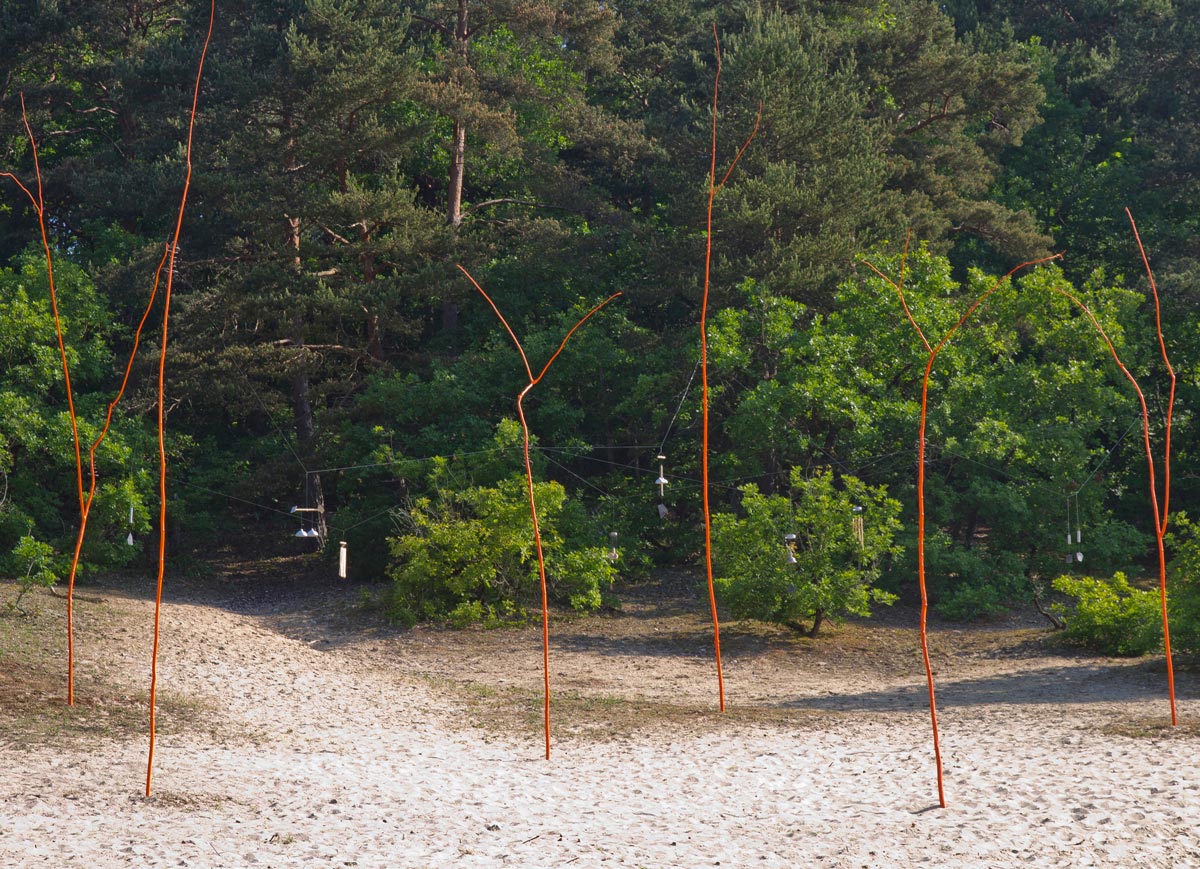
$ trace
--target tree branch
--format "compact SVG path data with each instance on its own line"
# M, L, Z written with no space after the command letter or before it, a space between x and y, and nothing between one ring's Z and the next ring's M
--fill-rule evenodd
M558 210L581 215L581 211L563 206L515 198L495 198L470 205L462 211L464 216L480 209L501 204L513 204L545 209Z
M906 137L920 131L925 128L939 121L947 119L953 114L949 109L949 105L952 97L948 94L944 100L941 110L938 113L929 115L924 119L904 130L899 135L902 137Z
M329 227L321 223L321 229L337 242L346 245L350 245L353 243L337 233Z
M444 24L428 17L416 14L411 15L413 20L419 21L429 25L437 29L447 36L453 36L452 30Z

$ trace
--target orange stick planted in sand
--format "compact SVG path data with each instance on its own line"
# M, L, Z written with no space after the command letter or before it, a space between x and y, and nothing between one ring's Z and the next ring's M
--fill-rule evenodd
M145 310L134 334L134 341L119 389L109 405L101 432L94 441L89 450L90 483L81 518L68 579L68 614L70 606L89 517L97 486L96 451L105 439L110 428L113 415L125 392L140 344L141 335L157 296L162 272L167 260L169 249L164 248L164 253L156 270L150 295ZM74 705L73 629L71 617L68 615L68 705Z
M36 140L29 123L26 111L24 93L20 97L23 122L31 148L34 163L37 191L36 197L13 173L0 172L0 176L10 178L28 197L37 215L47 268L49 294L60 356L74 445L81 524L86 522L86 509L83 488L81 448L69 369L59 311L51 250L46 223L43 184ZM68 682L67 701L69 706L74 704L73 678L74 662L73 620L73 567L67 594Z
M1170 423L1174 397L1175 375L1167 358L1160 325L1158 332L1163 356L1171 375L1172 385L1170 401L1168 408L1165 464L1166 468L1163 510L1160 516L1150 435L1148 407L1141 387L1119 357L1113 342L1090 309L1070 292L1059 288L1052 288L1066 297L1082 310L1104 341L1111 355L1123 374L1133 387L1138 398L1143 425L1143 442L1148 464L1149 491L1155 524L1160 570L1160 593L1164 634L1164 649L1166 657L1171 717L1172 726L1177 725L1175 693L1166 598L1166 578L1165 553L1163 539L1167 525L1167 500L1169 496ZM1157 294L1155 290L1156 314L1158 306Z
M515 344L524 365L529 381L517 397L516 406L523 433L524 462L527 479L527 490L539 569L542 615L545 757L549 761L551 752L550 731L550 706L548 600L547 583L543 550L536 505L530 455L530 434L523 407L523 399L543 378L552 364L559 356L574 333L596 313L622 293L615 293L594 307L569 330L557 349L535 377L522 344L494 302L473 277L461 264L459 268L475 288L486 300Z
M161 604L165 569L165 554L167 507L164 396L165 388L165 367L168 345L168 330L175 265L192 173L192 153L195 123L203 70L215 22L215 0L210 0L210 14L207 31L198 65L189 120L186 150L186 173L174 232L169 248L163 312L160 359L158 369L157 396L157 418L159 461L160 526L149 701L149 742L145 790L147 797L151 792L155 741L157 672L157 662L160 637Z
M1153 273L1132 213L1126 209L1154 298L1156 330L1162 357L1170 378L1170 389L1165 423L1163 499L1160 513L1155 483L1154 466L1149 437L1149 420L1144 397L1142 401L1144 439L1148 463L1150 493L1154 515L1160 578L1160 598L1164 637L1164 648L1168 679L1171 719L1172 727L1177 725L1177 716L1174 679L1168 614L1164 536L1168 527L1169 513L1171 447L1171 434L1173 411L1176 389L1176 375L1168 357L1162 329L1160 302Z
M720 643L720 630L715 595L712 556L710 496L709 491L709 397L706 326L711 272L713 206L716 191L724 186L734 168L756 135L762 116L762 104L760 103L754 127L750 135L738 151L720 183L716 184L717 131L719 84L722 66L722 55L718 33L714 23L713 30L717 67L713 86L711 159L708 191L704 277L700 325L701 351L702 451L702 499L705 534L705 558L707 586L714 632L714 646L720 711L725 712L725 698Z
M918 575L921 600L920 625L920 641L926 674L936 768L939 803L942 808L946 807L943 772L936 706L935 688L928 648L927 629L928 602L925 565L925 526L926 430L929 380L936 357L958 330L982 303L1008 281L1011 276L1024 268L1061 258L1061 254L1022 263L1010 270L972 303L958 321L936 344L932 346L910 311L903 290L904 267L908 250L908 239L902 260L900 282L894 282L868 261L864 263L895 288L900 297L906 317L917 333L928 352L922 385L918 446Z

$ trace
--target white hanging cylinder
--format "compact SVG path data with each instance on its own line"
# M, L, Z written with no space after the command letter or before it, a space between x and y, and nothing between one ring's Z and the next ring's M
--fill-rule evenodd
M340 541L339 552L339 577L343 579L347 579L347 563L348 559L347 546L347 541Z

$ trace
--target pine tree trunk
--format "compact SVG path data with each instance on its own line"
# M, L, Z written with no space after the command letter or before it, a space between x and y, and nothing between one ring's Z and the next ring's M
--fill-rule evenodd
M324 512L324 499L320 475L308 473L308 469L315 461L315 432L306 363L304 316L298 309L292 319L290 341L297 355L297 360L291 380L292 404L298 454L306 470L304 507L309 507L308 499L312 499L311 506L317 508L313 525L319 533L319 547L324 548L327 531ZM300 251L301 235L301 220L299 216L287 215L288 244L293 250L292 270L299 278L302 268ZM293 174L297 167L294 139L289 139L286 146L288 172ZM290 127L290 117L285 114L284 125Z
M465 167L466 125L462 119L454 118L451 147L448 201L448 223L457 230L462 221L462 195ZM460 63L464 69L468 62L468 9L467 0L459 0L457 18L454 34L455 49ZM453 332L458 326L458 306L454 301L447 299L442 303L442 329Z
M451 226L457 227L461 225L462 219L461 204L465 162L466 127L462 120L455 119L454 124L451 151L451 158L449 182L448 220Z

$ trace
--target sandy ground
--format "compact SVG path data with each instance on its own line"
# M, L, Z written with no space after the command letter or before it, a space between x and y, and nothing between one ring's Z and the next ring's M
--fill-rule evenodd
M1182 728L1169 731L1162 663L1081 657L1064 650L1032 623L978 630L940 627L933 633L948 808L939 809L923 679L909 612L891 613L877 626L849 625L813 642L755 626L730 624L723 633L729 712L714 712L716 683L704 606L687 595L633 594L621 614L555 624L552 652L555 705L553 757L545 761L540 726L540 637L537 631L391 630L353 616L353 596L320 579L297 584L237 575L168 587L160 668L161 711L151 798L144 795L147 741L142 724L152 602L122 587L91 588L78 606L79 704L71 712L44 710L60 687L0 666L10 708L0 712L0 867L200 867L717 866L754 867L1023 866L1200 867L1200 791L1197 686L1192 672L1178 673ZM0 640L21 641L22 619L0 621ZM38 618L58 625L62 602L46 597ZM59 648L47 647L38 673L60 672Z

